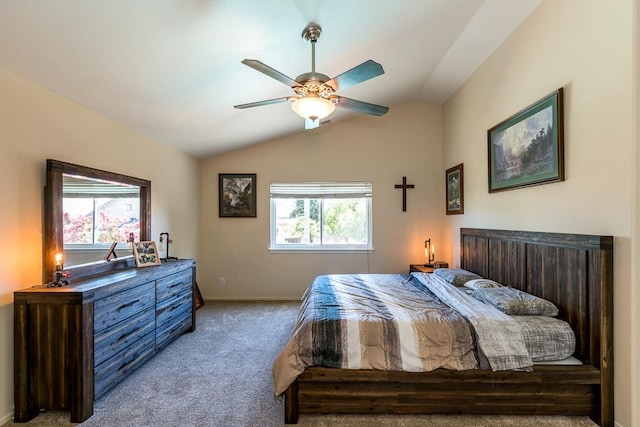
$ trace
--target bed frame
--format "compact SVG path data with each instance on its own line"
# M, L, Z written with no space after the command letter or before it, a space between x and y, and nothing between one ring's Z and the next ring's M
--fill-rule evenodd
M568 234L493 230L462 228L460 266L483 276L553 301L560 310L559 316L569 322L576 334L576 350L574 354L584 365L536 365L533 372L473 370L457 371L440 369L429 372L403 372L368 370L348 370L319 367L308 368L285 392L285 424L296 424L300 413L367 413L430 414L587 415L600 425L607 427L614 425L613 378L613 237Z

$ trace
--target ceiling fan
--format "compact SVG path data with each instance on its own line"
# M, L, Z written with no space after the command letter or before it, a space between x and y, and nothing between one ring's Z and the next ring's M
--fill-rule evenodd
M242 63L279 81L291 87L296 95L237 105L233 108L242 109L278 103L288 101L292 101L292 109L298 114L305 119L305 129L312 129L318 127L321 120L333 112L336 105L340 107L363 113L381 116L388 112L388 107L368 103L336 95L336 92L384 74L383 66L373 60L369 60L331 79L327 75L315 72L315 45L322 31L318 24L311 23L302 31L302 38L312 45L312 71L298 76L295 80L257 60L245 59Z

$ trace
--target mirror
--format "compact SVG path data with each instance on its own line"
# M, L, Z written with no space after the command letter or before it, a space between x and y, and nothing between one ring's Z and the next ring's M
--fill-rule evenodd
M119 228L118 237L114 232L101 236L93 231L94 227L90 226L89 237L78 238L79 232L72 238L67 232L67 242L75 246L74 255L65 247L65 227L69 231L70 226L80 229L79 215L70 219L70 206L79 204L81 198L86 205L87 199L96 206L98 200L109 200L111 207L103 212L90 208L91 214L83 217L102 218L114 212L113 204L117 204L119 210L128 209L139 210L139 215L131 215L131 222L139 223L139 236L136 232L135 240L150 240L151 232L150 209L151 181L50 159L46 163L46 181L44 195L44 227L43 274L45 283L51 281L55 270L55 253L64 253L64 270L73 270L72 279L134 264L131 256L118 258L113 261L104 260L113 240L126 241L126 236L134 229L127 219L110 228ZM95 259L85 258L86 253L95 253ZM63 200L67 201L66 209ZM85 256L80 257L82 252Z

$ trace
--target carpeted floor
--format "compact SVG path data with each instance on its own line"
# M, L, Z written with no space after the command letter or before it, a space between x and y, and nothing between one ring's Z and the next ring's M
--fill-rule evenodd
M197 312L197 329L195 333L185 334L108 393L95 402L94 415L80 426L183 426L268 427L283 425L283 403L274 399L271 375L271 363L287 340L295 321L298 302L209 302ZM594 423L585 417L443 416L301 415L298 426L303 427L325 427L334 426L357 427L384 427L427 426L433 427L482 426L500 427L507 426L530 427L550 426L571 427L592 427ZM4 426L30 425L49 426L69 425L69 414L61 411L45 411L28 424L8 423Z

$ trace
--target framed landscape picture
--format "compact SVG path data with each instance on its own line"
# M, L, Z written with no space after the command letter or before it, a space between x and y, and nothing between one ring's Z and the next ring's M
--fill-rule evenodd
M464 182L463 169L463 164L460 164L446 170L446 215L459 214L464 214L464 197L463 186Z
M563 111L563 90L560 88L519 112L488 130L488 149L489 193L529 186L564 181Z
M256 174L219 174L219 217L256 217Z

